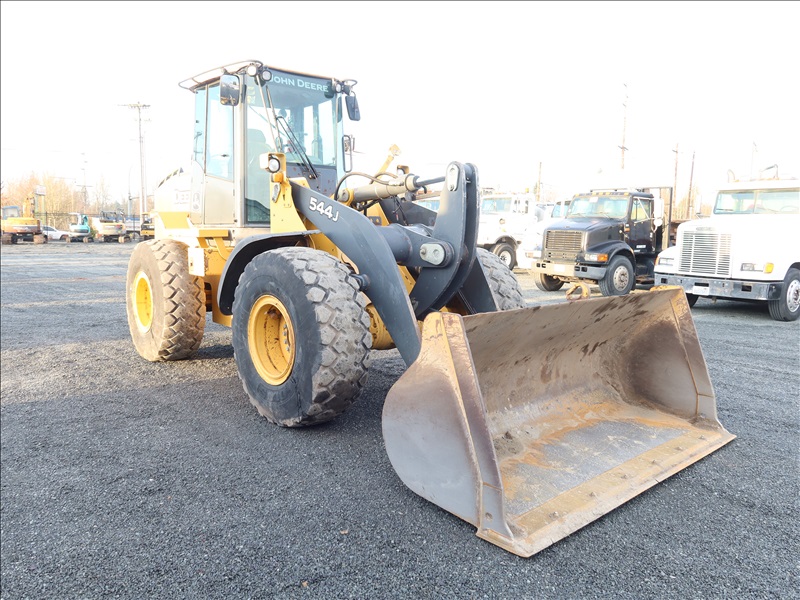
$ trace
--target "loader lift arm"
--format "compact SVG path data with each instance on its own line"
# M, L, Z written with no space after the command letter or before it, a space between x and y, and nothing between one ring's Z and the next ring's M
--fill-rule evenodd
M441 207L433 228L419 225L404 226L394 223L385 227L376 227L368 218L351 208L297 183L291 182L293 199L299 212L324 234L356 264L361 289L370 299L386 325L407 366L412 364L420 353L421 341L417 320L442 307L458 293L465 306L486 311L498 310L479 263L475 259L475 241L479 214L477 171L472 165L453 162L447 167L446 188L442 194ZM420 272L412 291L408 295L396 264L418 268ZM371 197L385 198L398 192L398 186L375 184L367 186ZM413 192L419 188L415 177L404 178L403 190ZM361 201L365 194L356 190L354 196Z

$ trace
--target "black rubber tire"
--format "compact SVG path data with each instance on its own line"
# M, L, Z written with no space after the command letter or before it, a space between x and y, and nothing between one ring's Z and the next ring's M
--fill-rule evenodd
M548 292L560 290L564 285L564 281L540 272L533 272L533 279L536 286L539 290Z
M499 310L509 310L526 307L526 302L517 278L499 256L482 248L477 248L477 257L483 267L486 277Z
M619 255L613 257L609 263L605 276L598 283L602 296L620 296L628 294L633 288L635 284L635 274L633 266L630 260L623 256Z
M695 305L699 297L697 294L685 293L686 298L689 306L692 307Z
M503 242L495 245L492 249L492 253L499 257L509 270L513 270L516 265L516 252L513 246L510 244Z
M783 282L783 290L780 298L768 301L769 312L773 320L786 322L797 320L800 315L800 270L791 267L787 272Z
M319 250L303 247L289 247L269 251L257 256L248 264L240 278L233 301L232 340L238 373L247 394L259 413L273 423L287 427L304 427L332 420L353 404L366 384L372 339L369 329L370 319L366 310L366 301L348 267L331 255ZM251 354L249 329L251 320L259 317L253 310L265 297L277 300L285 311L285 320L293 334L292 355L285 380L270 382L259 374L255 361L264 362Z
M171 361L189 358L199 349L203 337L206 317L205 295L203 278L189 274L187 245L175 240L167 239L137 245L131 254L127 271L126 308L130 333L137 352L145 359L151 361ZM135 301L143 295L150 297L147 307L139 307Z

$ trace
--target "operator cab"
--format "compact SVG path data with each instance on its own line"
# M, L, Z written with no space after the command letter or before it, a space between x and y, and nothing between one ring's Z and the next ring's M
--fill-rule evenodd
M271 222L270 206L273 192L269 171L265 168L271 153L284 156L288 178L304 178L311 189L329 196L333 194L339 181L347 171L345 165L351 145L343 130L343 95L350 120L358 120L360 115L353 87L356 81L345 81L271 68L256 61L245 61L210 71L180 84L195 93L195 127L191 166L191 191L186 197L192 222L198 224L269 229Z

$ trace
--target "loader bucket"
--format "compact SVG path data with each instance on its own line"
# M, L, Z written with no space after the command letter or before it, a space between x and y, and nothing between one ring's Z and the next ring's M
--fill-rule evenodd
M389 460L404 483L416 493L477 527L477 535L517 555L528 558L736 438L717 421L715 397L690 311L682 289L661 289L639 294L572 301L568 303L461 317L453 313L431 313L423 322L421 354L389 391L383 411L383 434Z

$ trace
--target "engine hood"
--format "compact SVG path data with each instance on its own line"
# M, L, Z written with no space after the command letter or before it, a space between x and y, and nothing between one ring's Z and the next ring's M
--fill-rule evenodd
M624 220L595 217L577 217L579 218L560 219L547 225L546 229L551 230L553 229L562 230L589 232L604 231L610 228L618 228L624 225Z

